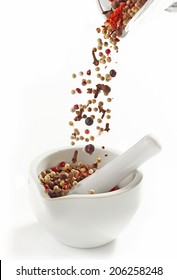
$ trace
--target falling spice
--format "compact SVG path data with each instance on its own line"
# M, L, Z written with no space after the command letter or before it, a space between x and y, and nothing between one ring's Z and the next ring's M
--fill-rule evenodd
M72 158L72 163L76 163L77 162L78 150L75 150Z
M117 75L117 71L114 69L113 64L117 64L117 57L115 61L114 55L118 53L118 45L121 37L126 26L130 20L148 0L107 0L110 5L110 10L102 12L107 18L102 26L95 29L98 35L97 44L92 49L92 54L93 62L91 62L95 67L92 71L90 66L89 70L79 72L79 76L82 76L81 81L75 73L72 78L78 81L78 87L71 91L72 94L88 95L88 101L84 104L79 104L77 107L73 106L70 111L74 114L73 120L70 121L69 124L73 130L71 134L71 145L75 145L76 141L85 141L83 142L95 141L96 135L92 131L95 129L98 136L110 131L110 127L111 113L110 104L113 99L111 96L111 82ZM88 143L85 147L85 152L92 154L95 150L93 144ZM78 135L75 131L78 121L80 122L83 129L82 133L77 129L81 135L79 138ZM92 76L96 76L96 84L93 83ZM83 137L84 133L86 135L90 134L90 137ZM93 84L91 88L88 84Z
M100 65L99 64L99 60L97 59L95 54L97 50L96 48L93 48L92 52L93 60L93 64L96 66Z

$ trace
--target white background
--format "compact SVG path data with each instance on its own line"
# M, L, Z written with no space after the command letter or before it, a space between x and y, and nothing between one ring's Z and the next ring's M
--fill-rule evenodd
M53 0L9 1L1 1L0 10L0 81L1 161L1 175L0 214L1 218L0 245L0 254L2 259L17 260L23 259L56 260L104 260L118 259L122 261L130 260L139 261L153 260L155 264L160 262L167 263L176 260L177 244L176 239L177 233L176 220L177 210L177 185L176 180L177 158L177 107L176 103L177 85L176 81L177 53L177 15L161 11L156 15L130 31L126 38L121 41L120 48L117 58L118 63L114 67L118 74L112 85L114 100L110 134L102 139L96 139L96 144L101 144L103 140L111 146L123 151L132 145L147 133L153 133L159 140L163 148L161 154L140 168L144 175L142 202L136 215L127 229L118 239L103 247L88 250L71 248L56 242L40 225L34 216L29 202L27 181L28 177L28 167L32 159L38 154L49 149L70 144L68 124L71 104L76 103L76 98L71 97L70 92L73 82L71 78L71 73L89 69L92 62L91 57L91 49L96 43L97 36L95 29L103 23L103 18L98 9L94 0L57 1Z

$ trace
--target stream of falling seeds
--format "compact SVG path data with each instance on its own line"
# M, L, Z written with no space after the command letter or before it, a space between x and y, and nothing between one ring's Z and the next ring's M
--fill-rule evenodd
M75 145L76 142L81 141L85 141L85 151L91 155L94 151L94 147L93 143L95 140L96 135L100 135L105 132L109 132L110 128L111 111L110 104L113 99L111 95L111 90L110 83L113 78L116 77L116 71L109 66L112 61L112 52L118 52L117 42L120 41L116 38L112 40L106 36L105 29L97 28L97 32L99 35L97 42L97 46L93 47L92 52L93 62L94 68L88 69L85 72L81 71L72 75L73 79L77 79L79 82L79 86L71 90L71 94L83 94L89 96L85 104L81 104L77 103L72 106L71 111L74 115L73 120L69 121L69 125L73 128L71 136L71 145ZM79 127L78 122L82 122L82 130L77 127ZM93 77L96 82L93 86Z
M97 45L93 47L92 52L94 70L89 69L72 74L72 78L78 80L78 86L70 91L72 95L80 94L88 95L87 103L81 104L74 104L71 109L71 111L74 115L73 119L68 123L73 129L70 137L72 146L76 144L77 141L85 141L85 150L88 154L92 154L94 152L95 148L93 144L96 135L100 135L111 130L110 125L111 113L110 104L114 98L111 95L111 80L116 77L117 74L115 70L110 67L111 63L114 57L113 53L118 51L118 44L122 35L123 31L128 23L131 19L148 0L113 0L111 1L111 6L110 10L103 13L108 17L103 26L96 28L96 32L98 33ZM96 76L96 83L92 86L92 76ZM78 122L82 122L82 129L84 126L84 130L79 129Z

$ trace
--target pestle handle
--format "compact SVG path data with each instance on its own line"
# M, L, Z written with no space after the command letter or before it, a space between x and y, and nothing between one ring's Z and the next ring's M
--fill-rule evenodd
M112 187L118 184L126 177L130 174L145 162L156 154L161 151L161 147L157 141L150 135L146 135L139 141L129 149L125 152L121 154L100 169L98 169L95 173L83 180L74 188L70 190L69 194L88 194L89 189L93 189L96 193L100 193L109 191Z

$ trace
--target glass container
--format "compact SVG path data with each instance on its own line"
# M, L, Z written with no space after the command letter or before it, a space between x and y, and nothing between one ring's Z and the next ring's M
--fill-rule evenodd
M105 17L105 19L109 17L111 13L113 13L116 9L120 3L125 3L126 6L127 4L131 8L128 12L129 17L126 24L119 35L119 37L123 37L126 36L130 29L136 25L141 20L149 17L154 16L160 11L165 10L169 12L177 12L177 2L174 3L173 0L112 0L114 1L106 0L96 0L99 8L102 13ZM131 9L135 7L135 11L131 12ZM136 9L137 5L138 9Z

